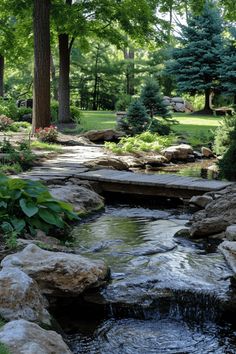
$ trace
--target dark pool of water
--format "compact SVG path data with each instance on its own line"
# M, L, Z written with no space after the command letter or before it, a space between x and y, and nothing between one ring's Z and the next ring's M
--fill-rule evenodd
M184 227L190 216L182 209L156 209L138 208L122 205L118 207L109 206L102 215L75 228L73 234L76 240L76 250L87 257L104 259L111 268L111 282L98 293L90 292L85 295L86 304L74 303L71 311L57 317L67 333L68 342L73 352L79 354L140 354L195 353L199 354L212 353L220 354L236 353L236 330L234 324L223 315L222 304L228 303L230 297L229 282L230 271L220 253L206 251L206 244L197 243L184 239L178 239L173 237L176 232Z

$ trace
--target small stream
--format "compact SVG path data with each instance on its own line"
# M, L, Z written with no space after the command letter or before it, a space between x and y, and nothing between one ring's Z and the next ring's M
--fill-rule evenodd
M104 259L111 268L111 282L101 291L88 291L82 299L73 301L70 308L61 309L56 318L64 330L71 350L76 354L162 354L189 353L204 354L208 353L225 354L236 353L236 328L234 320L229 311L231 295L229 278L231 273L222 255L216 252L216 246L208 242L197 243L184 238L174 237L175 233L186 226L190 216L183 207L175 209L167 208L150 209L141 207L134 207L123 204L116 206L107 206L104 213L75 227L73 234L76 240L76 250L87 257Z

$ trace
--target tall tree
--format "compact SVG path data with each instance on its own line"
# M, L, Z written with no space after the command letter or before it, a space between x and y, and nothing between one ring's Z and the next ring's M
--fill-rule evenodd
M221 54L222 62L219 68L219 73L221 80L221 84L224 92L234 97L234 104L236 104L236 29L234 28L230 28L231 37L227 39L226 44L221 50Z
M50 125L50 0L34 0L33 15L34 44L34 83L33 106L33 121L32 130L35 131L35 129L40 127L44 128Z
M200 93L205 93L205 104L202 113L211 114L212 110L210 101L211 95L219 85L219 81L218 68L221 62L220 49L222 45L222 33L223 29L222 20L219 10L217 10L213 3L207 1L201 14L189 17L187 25L182 25L181 28L182 31L180 39L181 47L174 49L173 54L173 61L170 62L167 70L170 75L175 75L179 92L187 92L191 94Z
M71 50L74 42L77 37L83 38L96 37L100 39L103 38L117 44L125 39L125 34L128 34L132 38L139 40L144 37L148 38L153 31L153 24L155 21L155 3L151 0L141 0L138 2L127 0L120 2L115 2L112 0L93 0L84 2L68 0L59 0L55 2L54 11L54 18L59 35L60 68L59 89L59 120L65 122L70 121L70 114L69 105L70 97L69 86L70 58Z

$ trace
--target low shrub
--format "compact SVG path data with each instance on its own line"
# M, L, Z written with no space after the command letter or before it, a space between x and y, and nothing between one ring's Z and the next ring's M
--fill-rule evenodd
M133 153L149 151L158 152L174 143L176 141L176 137L172 135L166 136L160 136L156 134L149 132L145 132L137 136L131 137L125 137L121 138L120 142L116 144L117 143L106 142L105 147L115 153L121 154L124 153Z
M130 104L126 117L125 115L120 121L120 127L126 134L133 135L139 134L147 130L150 123L150 117L149 117L143 104L138 100L137 100Z
M0 131L7 131L13 123L14 121L10 118L5 115L1 114L0 117Z
M1 224L0 229L9 238L20 235L26 232L34 235L37 229L41 230L47 233L47 234L53 231L53 236L58 234L57 230L63 230L68 227L68 222L78 220L77 214L73 212L73 208L70 204L54 199L46 187L41 183L36 181L17 179L12 179L4 175L0 175L0 214Z
M16 105L16 102L12 100L5 100L1 98L0 99L0 115L4 115L14 120L17 120L18 118L18 109Z
M0 143L0 152L8 155L2 160L2 162L0 168L1 172L20 172L27 169L32 166L34 159L35 161L35 156L32 152L28 141L23 141L17 146L16 147L11 144L9 140L5 139L4 139L2 143ZM16 167L14 170L14 166Z
M57 141L58 131L56 126L52 125L51 126L43 128L40 128L36 129L35 134L35 135L40 141L49 143L53 143Z
M231 140L230 135L236 128L236 115L232 116L228 116L224 117L220 125L216 130L214 140L214 148L213 146L214 151L217 155L221 155L224 154L229 147L230 143Z
M227 150L225 152L222 159L218 162L220 173L220 177L225 178L229 180L236 181L236 126L235 129L229 133L229 146Z
M82 113L78 107L76 106L70 106L71 118L76 124L80 124L81 119L82 115Z

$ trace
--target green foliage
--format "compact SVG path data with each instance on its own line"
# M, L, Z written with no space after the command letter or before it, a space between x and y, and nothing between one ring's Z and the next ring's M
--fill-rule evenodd
M78 107L73 105L71 106L70 107L71 118L76 124L80 124L81 119L82 115L82 113Z
M171 129L170 124L165 121L161 120L162 119L157 119L155 116L152 120L150 125L148 129L151 133L156 133L160 135L169 135L171 131Z
M236 126L235 128L229 135L230 140L229 145L229 147L225 152L222 159L218 162L220 172L220 176L229 180L236 181Z
M28 107L18 107L17 109L17 113L16 120L21 120L23 116L27 114L27 115L30 114L32 115L32 108Z
M32 164L35 158L35 156L32 152L28 141L23 141L16 146L13 146L10 142L10 141L5 138L4 139L2 143L0 143L0 152L8 155L2 159L2 162L0 168L1 172L20 172L27 169L32 166Z
M207 1L204 6L202 13L195 15L190 15L187 25L181 25L181 29L182 31L180 40L181 46L173 50L173 60L169 62L167 69L168 74L176 77L177 84L179 92L186 92L191 94L202 93L213 90L219 87L219 81L218 68L221 62L220 48L221 48L223 40L222 36L223 26L219 10L215 7L213 3Z
M58 117L59 105L58 101L54 100L52 100L50 106L51 118L53 122L57 122L58 121Z
M149 79L144 86L141 93L140 99L152 119L155 116L159 116L163 118L171 117L171 115L168 109L164 103L163 102L163 98L160 92L159 86L157 82L153 79Z
M9 349L2 343L0 343L0 354L11 354Z
M58 144L47 143L39 141L32 141L31 144L31 148L32 148L36 150L45 150L59 153L63 151L60 145Z
M127 114L124 118L121 119L120 124L121 129L128 134L133 135L139 134L147 130L150 123L150 119L143 104L138 100L137 100L130 104Z
M35 134L35 135L40 141L48 143L53 143L57 141L58 131L56 126L52 125L51 126L43 128L40 128L36 129Z
M51 118L54 123L58 122L58 117L59 105L58 101L52 100L50 107L51 114ZM80 110L77 106L71 105L70 108L71 115L71 119L78 124L79 124L82 114Z
M17 120L18 116L17 107L15 101L9 100L3 100L1 97L0 100L0 115L4 115L14 120Z
M29 132L31 131L31 124L27 122L23 122L19 121L20 122L13 122L9 127L9 131L16 132L25 131L25 130Z
M224 91L229 94L236 95L236 30L235 28L231 28L230 33L231 37L227 39L226 44L226 45L221 48L221 56L222 62L219 68L219 73L221 80L221 84Z
M0 206L1 230L10 240L14 240L15 236L27 232L34 235L37 228L47 233L53 230L56 235L55 229L62 230L68 227L67 222L78 220L78 216L73 211L73 207L67 203L54 199L48 191L47 187L39 182L29 180L13 179L0 174Z
M149 152L149 151L158 152L164 148L171 145L176 139L175 137L170 135L168 136L159 136L158 134L154 134L150 132L145 132L137 136L131 137L125 137L121 138L120 142L116 144L117 143L106 142L105 147L115 153L121 154L126 153Z
M225 116L220 124L215 133L214 142L214 152L218 155L223 155L229 147L230 146L231 138L230 136L232 132L236 129L236 115L234 116Z
M126 94L121 94L123 95L120 95L116 103L115 107L116 111L126 111L129 106L131 103L132 98L131 96Z
M0 115L0 131L5 131L9 129L13 122L14 121L10 118L4 115Z

